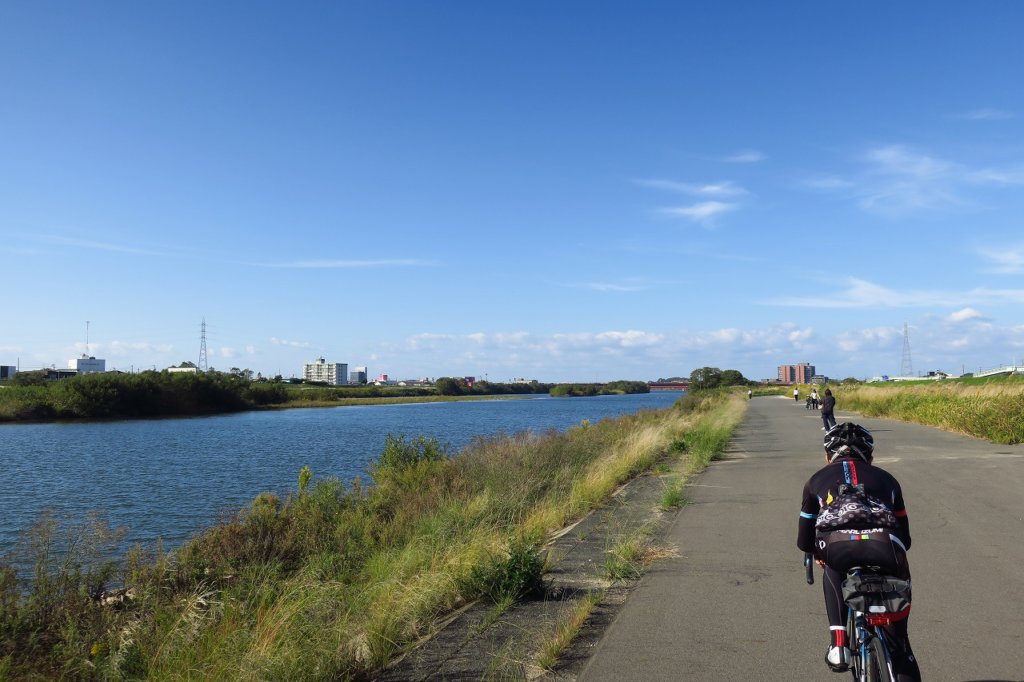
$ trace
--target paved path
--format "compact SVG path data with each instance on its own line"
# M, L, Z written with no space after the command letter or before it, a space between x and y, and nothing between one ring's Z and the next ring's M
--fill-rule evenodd
M798 508L803 482L824 463L819 414L778 396L755 398L724 459L712 465L688 490L692 503L681 511L667 538L679 548L681 558L658 563L645 577L604 636L578 679L592 682L607 680L847 680L828 671L822 659L828 638L819 572L814 587L806 586L800 554L795 545ZM1002 446L925 427L837 412L838 421L857 421L874 432L877 464L891 471L902 482L910 516L913 544L910 555L915 597L909 632L926 681L1024 681L1024 446Z

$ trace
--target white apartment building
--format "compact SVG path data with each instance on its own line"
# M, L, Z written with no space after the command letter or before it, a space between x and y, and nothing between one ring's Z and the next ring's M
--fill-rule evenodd
M303 377L305 381L325 383L331 385L344 385L348 383L348 368L347 363L328 363L322 356L315 362L305 364Z
M80 358L71 359L68 364L69 369L74 369L81 375L92 373L100 373L105 372L105 360L82 354Z

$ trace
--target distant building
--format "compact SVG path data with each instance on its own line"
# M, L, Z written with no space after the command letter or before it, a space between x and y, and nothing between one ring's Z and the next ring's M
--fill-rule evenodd
M311 382L325 383L331 385L344 385L348 383L348 368L346 363L329 363L321 356L316 362L304 364L304 381Z
M12 378L17 372L17 366L8 366L0 365L0 380L6 380Z
M778 378L781 383L810 383L812 378L816 374L816 370L815 366L805 363L800 363L796 365L782 365L778 366Z
M367 367L363 366L357 366L349 374L348 383L353 384L364 385L368 383Z
M198 373L198 368L193 366L194 367L169 367L166 371L170 373L191 373L195 374Z
M105 372L105 360L83 354L80 358L70 360L67 368L75 370L80 375Z
M829 383L829 377L823 375L815 375L810 378L810 383L818 385L824 385Z

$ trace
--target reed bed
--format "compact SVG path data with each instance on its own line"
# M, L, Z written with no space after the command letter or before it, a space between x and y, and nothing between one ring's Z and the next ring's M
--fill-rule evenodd
M1024 382L1003 380L980 383L952 381L917 383L905 385L863 385L835 390L838 408L856 411L867 416L891 418L928 425L985 439L996 443L1013 444L1024 442Z
M543 544L550 534L602 504L621 484L667 456L687 457L694 469L705 465L724 445L746 408L745 396L721 394L683 401L670 409L580 425L565 432L480 439L453 456L431 439L389 437L380 458L369 468L374 485L345 484L334 478L316 479L307 468L300 473L297 491L285 500L263 493L236 515L201 533L175 552L137 548L115 563L80 557L55 569L50 556L39 569L44 579L19 585L11 569L0 566L0 679L64 676L77 679L368 679L419 638L431 632L439 618L473 599L505 604L542 589ZM113 606L103 604L102 594L114 582L123 586L124 600ZM52 523L31 533L53 533Z

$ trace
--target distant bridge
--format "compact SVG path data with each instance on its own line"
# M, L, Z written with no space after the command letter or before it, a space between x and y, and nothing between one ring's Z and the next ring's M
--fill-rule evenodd
M651 382L648 384L651 391L688 391L689 386L689 382Z
M984 377L1005 374L1024 373L1024 366L1018 366L1013 365L1009 366L1003 366L979 371L973 374L976 377Z

